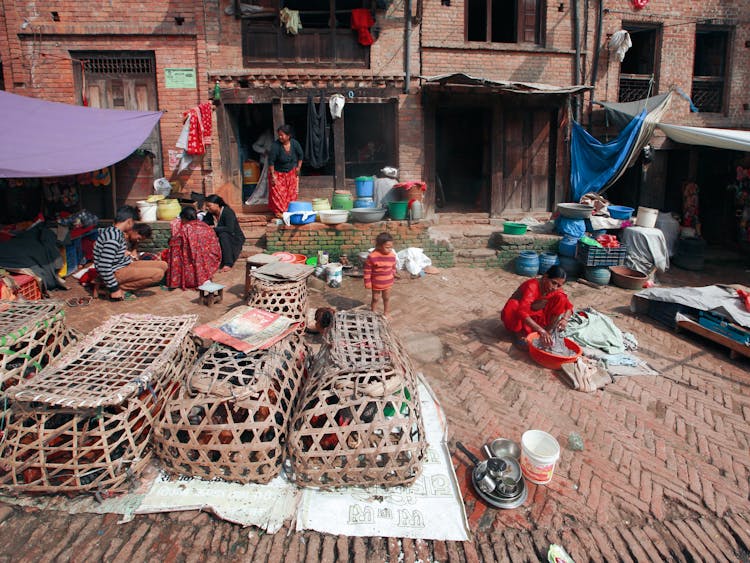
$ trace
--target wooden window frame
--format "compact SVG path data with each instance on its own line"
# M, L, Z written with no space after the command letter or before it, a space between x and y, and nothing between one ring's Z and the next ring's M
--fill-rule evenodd
M706 25L696 27L695 40L694 69L691 84L691 99L701 113L727 114L729 95L729 70L731 67L731 45L733 37L732 29L724 26L710 26ZM699 34L704 34L706 33L721 33L724 37L724 62L723 75L695 75L695 61L698 55L697 44ZM696 91L696 87L706 89L710 88L712 85L717 86L721 89L720 100L720 106L714 111L704 109L705 105L703 105Z
M630 33L636 31L647 31L653 33L652 74L622 73L622 63L620 63L620 71L618 81L618 102L630 102L644 97L657 95L658 90L661 46L662 36L662 28L661 24L650 24L623 22L622 28ZM643 97L638 96L634 98L629 96L623 97L624 84L629 83L633 84L642 83L644 86L644 93ZM649 83L653 80L653 84L649 87Z
M515 41L508 42L492 41L492 8L493 0L485 0L485 14L486 20L485 41L469 40L469 0L464 2L464 27L465 41L473 43L496 44L512 45L521 44L545 46L546 38L546 0L517 0L515 16L515 30L516 36ZM534 22L533 29L524 26L525 10L530 8L533 3ZM529 31L535 36L532 40L527 39Z
M302 27L297 36L288 36L277 14L271 17L262 19L252 18L242 18L241 31L243 66L247 68L252 67L273 67L290 64L316 68L370 68L370 48L359 45L353 29L337 27L334 15L336 0L329 0L329 25L325 28L308 28ZM250 46L254 33L262 33L268 35L275 35L275 57L257 57L250 54ZM340 59L342 42L352 42L361 48L361 59ZM292 44L301 38L316 47L312 57L310 51L305 51L304 55ZM332 51L329 56L321 52L325 41L330 42ZM284 55L285 47L297 52L291 56ZM281 9L284 0L280 0L275 4ZM362 7L366 7L367 2L363 0Z

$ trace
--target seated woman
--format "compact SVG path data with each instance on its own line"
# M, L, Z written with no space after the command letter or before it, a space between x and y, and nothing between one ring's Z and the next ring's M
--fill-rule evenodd
M167 274L167 287L172 288L195 288L207 281L216 273L221 262L221 250L217 236L212 228L204 222L198 220L196 210L191 207L185 207L181 212L179 216L171 222L171 236L167 253L167 262L169 266Z
M548 347L552 345L552 338L551 333L558 329L564 329L573 311L573 306L564 292L562 287L566 280L566 272L559 266L552 266L539 278L532 278L521 284L515 291L502 310L501 318L506 328L517 336L516 345L522 347L526 346L525 336L533 332L538 332L543 346Z
M212 194L205 197L205 205L207 212L202 221L213 227L218 237L221 249L221 271L225 272L230 270L240 255L245 239L235 213L224 201L220 196Z

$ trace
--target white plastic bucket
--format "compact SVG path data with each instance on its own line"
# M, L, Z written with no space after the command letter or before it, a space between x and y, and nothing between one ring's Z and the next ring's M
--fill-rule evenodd
M651 208L639 206L638 208L637 215L636 226L648 228L653 228L655 227L659 212L658 209Z
M560 448L556 439L546 432L539 430L528 430L522 435L520 464L524 477L531 482L538 484L546 484L551 481L556 463L560 455Z
M153 222L157 221L157 202L137 201L137 206L140 215L141 221L146 222Z
M343 279L343 267L340 263L334 262L335 263L330 263L325 266L327 275L327 279L328 283L336 282L341 283Z

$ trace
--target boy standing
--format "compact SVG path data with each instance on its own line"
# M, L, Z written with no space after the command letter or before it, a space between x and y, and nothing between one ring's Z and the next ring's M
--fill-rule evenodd
M375 311L378 302L382 294L384 316L389 317L389 306L390 290L393 285L396 272L396 256L393 250L393 240L390 234L382 231L377 237L375 243L375 248L369 255L364 265L364 281L366 289L372 289L371 311Z

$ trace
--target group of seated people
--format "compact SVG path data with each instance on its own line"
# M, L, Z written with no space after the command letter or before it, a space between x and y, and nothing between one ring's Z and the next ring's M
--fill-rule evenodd
M144 223L135 223L139 213L132 206L124 206L118 209L112 226L100 229L94 249L94 266L98 285L107 289L112 300L124 300L127 292L131 293L164 282L167 288L195 288L209 280L218 271L225 272L230 270L240 255L245 239L234 211L218 195L208 195L205 200L206 213L201 221L195 207L184 207L179 216L171 222L171 235L168 247L160 256L138 253L137 244L151 235L151 227Z

